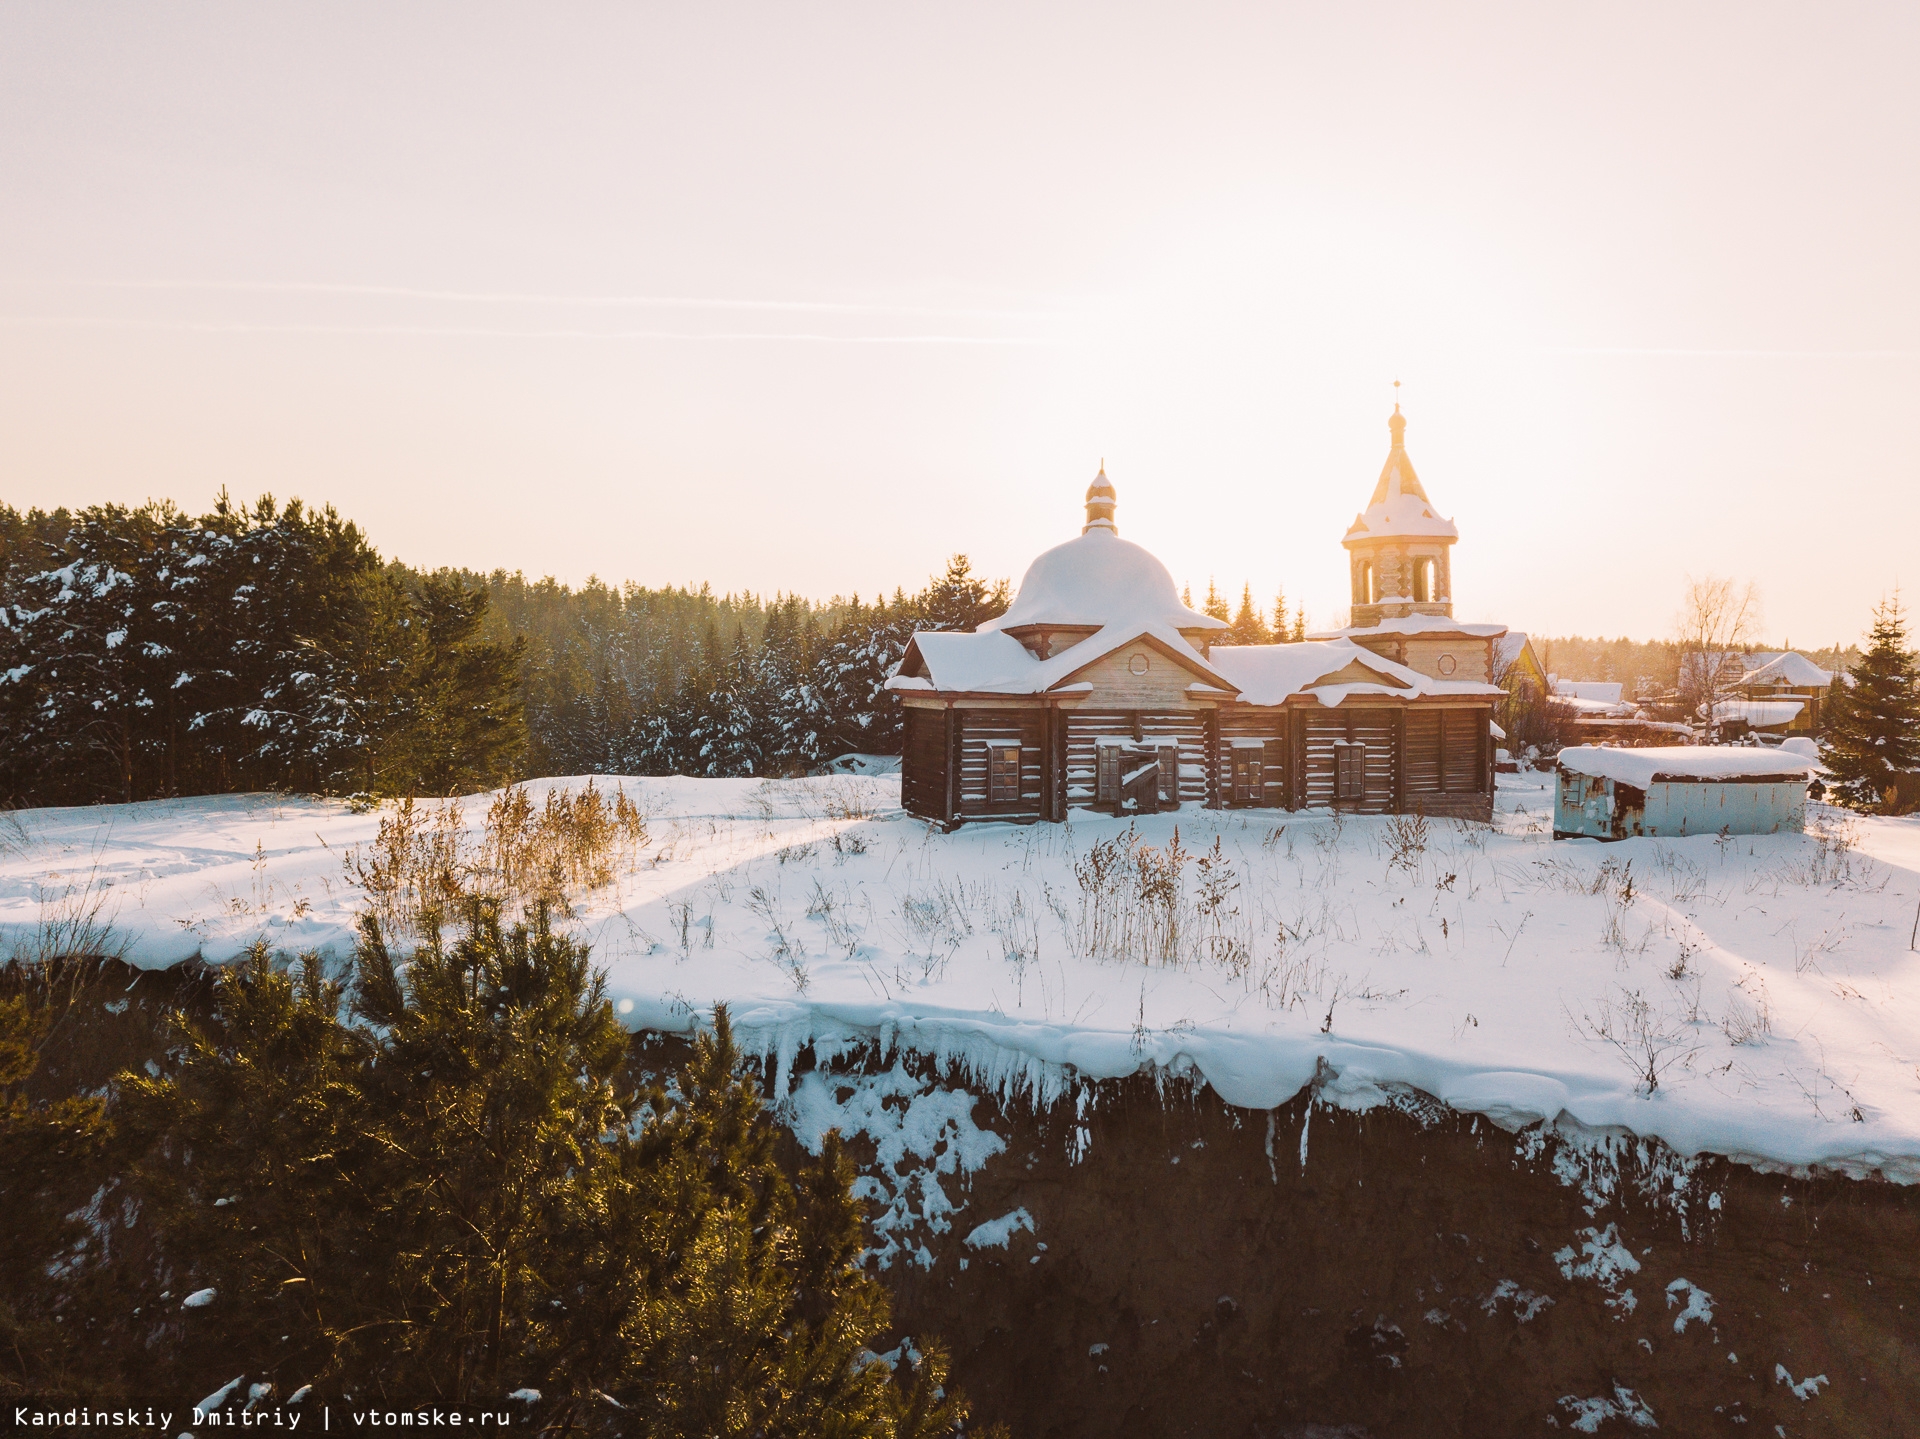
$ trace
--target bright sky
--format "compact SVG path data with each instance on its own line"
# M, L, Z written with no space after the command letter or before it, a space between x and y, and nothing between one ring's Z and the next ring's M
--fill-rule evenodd
M1858 637L1883 591L1920 585L1920 470L1911 433L1920 383L1920 9L1912 5L787 5L95 6L13 0L0 14L0 498L24 507L170 496L197 511L222 487L332 502L407 561L816 595L917 585L956 549L998 576L1079 530L1081 493L1103 455L1120 493L1119 526L1195 586L1284 585L1325 623L1346 606L1343 533L1381 468L1396 377L1414 462L1439 507L1458 521L1458 612L1544 633L1666 634L1688 572L1757 580L1770 636L1813 645Z

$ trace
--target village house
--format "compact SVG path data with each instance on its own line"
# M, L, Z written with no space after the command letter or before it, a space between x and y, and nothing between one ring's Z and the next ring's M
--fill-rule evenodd
M1765 724L1757 714L1743 714L1754 729L1768 729L1791 735L1809 735L1821 728L1823 707L1836 676L1795 650L1757 652L1743 656L1744 672L1736 683L1747 706L1779 706L1765 712Z
M1550 690L1551 680L1531 644L1530 637L1526 632L1511 630L1496 643L1494 653L1494 681L1506 688L1516 690L1522 687L1529 689L1537 696L1543 696Z
M1392 446L1371 499L1347 533L1354 625L1301 643L1237 647L1218 643L1227 626L1182 604L1170 573L1147 549L1118 537L1117 493L1102 469L1088 489L1083 533L1033 561L1008 612L974 632L917 632L888 687L905 707L902 800L908 812L948 826L975 820L1062 821L1072 807L1147 813L1184 806L1402 812L1489 820L1493 801L1494 650L1506 627L1458 623L1452 616L1450 552L1458 531L1435 512L1406 455L1399 407L1389 420Z
M1821 728L1823 710L1836 676L1794 650L1774 651L1691 653L1681 657L1680 675L1681 691L1701 695L1711 690L1714 695L1710 719L1713 731L1724 739L1750 733L1765 739L1812 735ZM1709 719L1703 707L1699 718Z

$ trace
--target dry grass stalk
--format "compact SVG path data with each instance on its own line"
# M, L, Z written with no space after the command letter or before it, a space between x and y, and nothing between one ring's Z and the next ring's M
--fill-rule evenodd
M579 792L554 788L537 807L524 785L506 787L490 802L478 837L469 830L458 799L430 807L407 797L383 814L373 843L350 850L343 861L347 877L366 893L372 913L390 933L415 933L451 912L463 893L479 893L530 910L541 904L569 914L577 897L610 884L620 871L637 865L649 837L644 817L622 787L608 797L591 781Z

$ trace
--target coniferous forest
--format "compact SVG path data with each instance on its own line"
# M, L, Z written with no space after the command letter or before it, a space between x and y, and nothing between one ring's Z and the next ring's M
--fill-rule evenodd
M1009 586L977 578L962 555L915 595L811 601L589 582L578 589L513 573L423 572L382 558L362 531L333 511L264 497L248 508L222 497L209 513L192 517L169 502L25 513L0 505L0 729L11 741L0 761L0 799L16 805L122 802L172 795L274 789L350 794L455 794L531 775L610 773L722 776L797 774L845 752L897 752L899 716L881 688L914 629L970 628L1004 611Z

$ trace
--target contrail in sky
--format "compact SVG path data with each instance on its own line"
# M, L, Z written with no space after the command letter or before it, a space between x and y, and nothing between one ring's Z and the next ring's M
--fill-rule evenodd
M1776 349L1625 347L1545 347L1534 353L1561 356L1677 357L1790 359L1920 359L1920 350L1800 350Z
M1059 310L912 306L887 303L653 295L588 295L444 290L400 286L298 281L84 280L54 282L103 289L171 291L214 291L264 293L301 293L424 300L439 302L503 304L543 304L621 308L724 309L927 317L1024 319L1060 317Z
M875 335L788 331L721 331L538 329L175 321L117 317L0 315L0 324L27 327L123 328L179 332L441 337L461 338L726 341L783 341L879 345L1042 346L1058 343L1041 337L926 334Z

